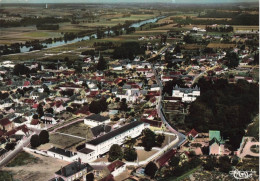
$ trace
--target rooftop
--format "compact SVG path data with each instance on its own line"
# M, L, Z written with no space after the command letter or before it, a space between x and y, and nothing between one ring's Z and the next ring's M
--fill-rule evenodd
M87 169L87 173L93 170L93 169L90 165L86 163L87 164L83 164L79 162L74 162L66 166L61 168L61 169L56 172L57 175L60 175L64 177L68 177L77 173L84 169Z
M72 152L64 149L53 147L48 150L48 151L56 153L67 157L71 157L75 155L76 154L72 154L74 153Z
M124 133L122 132L126 132L126 131L138 126L145 123L141 122L142 121L135 121L133 122L132 122L111 132L108 133L93 140L86 142L88 143L86 144L97 145L110 139L118 135Z
M94 121L103 122L109 119L109 117L105 117L100 115L101 114L93 114L87 117L85 117L85 119L94 120Z

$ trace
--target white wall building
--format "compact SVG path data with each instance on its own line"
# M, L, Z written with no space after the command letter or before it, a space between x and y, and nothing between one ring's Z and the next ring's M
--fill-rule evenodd
M91 115L87 117L84 118L84 124L89 125L87 126L95 127L102 124L108 124L110 122L110 118L108 117L101 116L100 114L94 114L92 115Z
M78 159L77 154L72 152L68 150L61 149L59 148L53 147L48 150L47 151L47 155L51 156L52 157L56 158L70 162L76 161Z
M93 140L89 141L85 143L86 148L83 149L78 151L78 157L82 159L82 161L86 163L92 161L96 159L101 155L109 151L110 147L114 144L122 145L124 142L126 137L129 137L134 138L140 135L143 129L150 127L148 126L150 125L140 121L135 121L108 133Z
M197 87L197 86L194 88L181 88L176 85L173 89L172 92L172 97L177 97L182 98L182 102L192 102L196 100L196 98L200 96L200 88Z

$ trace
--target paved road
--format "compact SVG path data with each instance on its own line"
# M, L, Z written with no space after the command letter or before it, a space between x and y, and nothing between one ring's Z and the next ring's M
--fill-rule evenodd
M160 92L159 101L157 107L157 113L158 115L169 130L174 133L179 137L179 141L173 146L170 148L176 148L185 142L186 138L186 136L180 133L170 125L167 121L163 112L162 105L162 95L163 85L157 73L157 70L153 67L152 68L154 73L157 84L160 86ZM167 50L168 46L166 46L162 48L158 53L163 53Z
M39 134L41 130L35 129L34 128L34 132L28 137L25 137L20 141L18 145L16 145L15 149L7 154L7 156L2 160L1 160L0 164L0 168L6 164L12 159L21 151L23 150L23 147L25 147L29 145L30 144L30 140L31 136L35 134Z

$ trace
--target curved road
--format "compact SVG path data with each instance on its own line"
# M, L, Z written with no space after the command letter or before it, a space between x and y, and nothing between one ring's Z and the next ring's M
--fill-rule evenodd
M157 73L157 72L153 65L152 67L155 77L157 83L160 87L160 91L159 104L157 106L157 113L158 115L169 130L174 133L179 137L179 139L178 143L177 143L171 148L176 148L183 144L185 142L186 138L186 136L174 129L167 121L163 112L162 105L161 106L162 100L162 95L163 85ZM157 53L162 53L166 51L168 46L164 47Z

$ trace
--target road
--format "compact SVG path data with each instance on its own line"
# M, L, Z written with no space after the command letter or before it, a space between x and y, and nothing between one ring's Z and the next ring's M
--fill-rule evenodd
M24 137L19 143L20 144L16 145L15 149L8 153L6 157L2 160L0 162L0 168L6 164L12 159L21 151L23 150L23 147L25 147L29 145L30 144L30 140L31 136L35 134L39 134L41 130L37 129L32 129L34 130L32 134L28 137Z
M152 67L155 77L157 83L160 87L160 94L158 103L157 108L157 113L158 115L169 130L174 133L179 137L179 141L173 146L170 148L176 148L178 147L185 142L186 138L186 136L181 133L180 133L170 125L167 121L163 112L162 105L162 95L163 85L157 73L157 72L153 65ZM158 53L158 54L163 53L167 50L168 46L164 46Z

